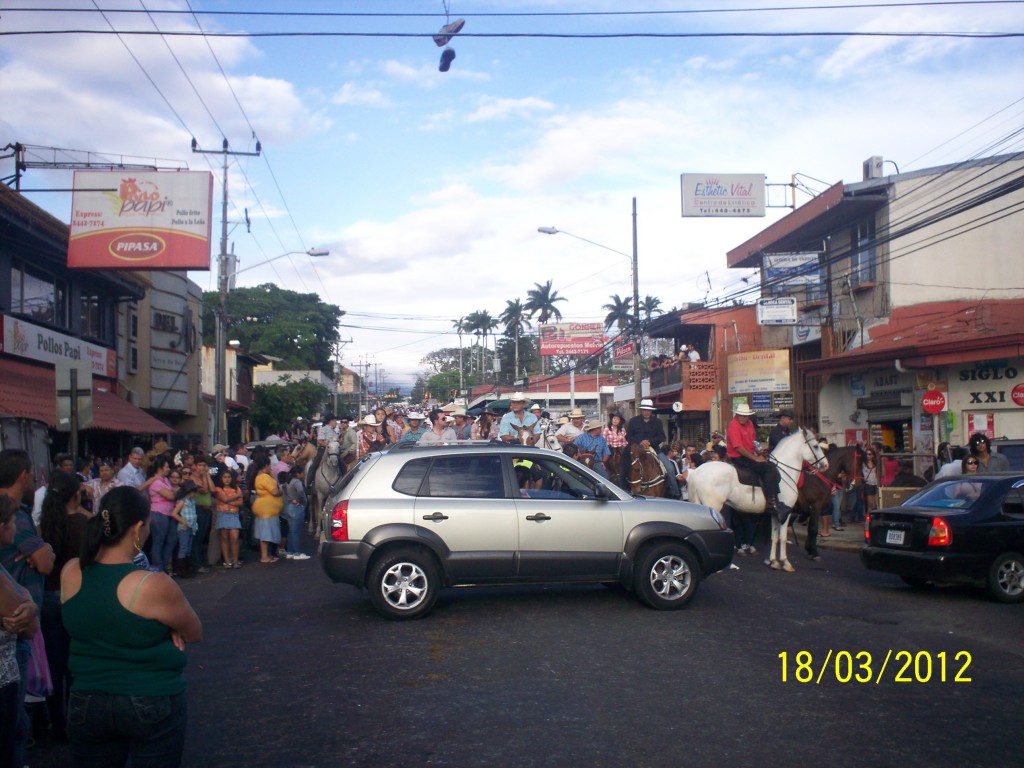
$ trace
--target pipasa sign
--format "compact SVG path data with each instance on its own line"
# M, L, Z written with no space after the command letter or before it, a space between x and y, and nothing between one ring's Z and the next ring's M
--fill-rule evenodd
M602 351L607 341L603 334L603 323L561 323L540 325L540 337L539 348L541 356L566 355L589 355L596 354Z
M69 268L108 269L183 269L208 270L210 266L211 215L213 177L210 172L153 172L131 173L100 171L76 171L74 177L68 260Z

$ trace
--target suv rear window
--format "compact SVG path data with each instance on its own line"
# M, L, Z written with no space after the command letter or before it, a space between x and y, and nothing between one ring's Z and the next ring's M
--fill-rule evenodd
M419 495L433 497L486 498L505 498L505 490L500 455L461 455L460 456L438 457L432 459L426 482L419 491Z

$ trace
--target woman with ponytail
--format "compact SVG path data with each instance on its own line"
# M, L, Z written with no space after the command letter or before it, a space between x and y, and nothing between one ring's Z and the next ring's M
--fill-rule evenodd
M126 485L109 491L95 515L87 521L80 558L68 561L61 574L62 619L71 639L69 668L73 676L68 711L68 732L74 766L111 765L180 765L184 745L186 721L185 681L182 672L186 664L185 645L202 640L201 622L175 581L163 572L148 571L132 563L149 535L150 511L147 496Z

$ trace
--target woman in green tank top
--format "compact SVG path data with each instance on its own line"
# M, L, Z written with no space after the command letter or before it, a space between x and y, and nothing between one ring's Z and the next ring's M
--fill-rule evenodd
M139 750L162 765L180 765L186 726L185 682L182 672L186 663L185 644L201 641L203 626L177 584L166 574L147 571L131 563L149 535L149 503L143 494L130 487L117 487L104 497L102 506L87 524L81 558L69 561L61 573L62 618L71 639L69 667L74 677L68 707L68 733L75 766L120 764L147 765Z

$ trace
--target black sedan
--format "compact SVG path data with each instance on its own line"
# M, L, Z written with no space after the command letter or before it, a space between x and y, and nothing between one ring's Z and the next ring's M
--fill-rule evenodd
M1015 472L963 477L933 483L906 500L902 506L878 510L871 514L865 525L865 545L861 551L861 561L868 569L896 574L911 586L922 586L928 583L972 583L986 587L996 600L1009 603L1024 603L1024 473Z

